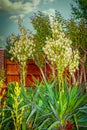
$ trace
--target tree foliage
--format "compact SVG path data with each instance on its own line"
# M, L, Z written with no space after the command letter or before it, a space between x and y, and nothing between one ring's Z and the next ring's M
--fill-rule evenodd
M47 36L51 36L51 32L52 34L51 29L49 16L44 14L45 13L39 12L36 14L36 12L32 18L31 16L31 21L35 31L36 32L34 36L34 42L36 45L36 54L34 55L34 59L36 63L39 67L42 67L43 66L45 62L44 61L44 54L42 49L45 44L46 44L45 41Z
M87 0L74 0L74 1L76 5L77 6L73 5L72 6L72 12L73 16L77 19L82 19L86 21L87 24Z
M85 52L83 51L87 51L87 25L86 27L87 21L87 1L85 0L73 0L75 4L71 5L72 7L72 13L73 19L71 19L67 22L67 26L68 34L70 37L72 41L74 46L79 48L82 55L82 51Z
M46 36L51 35L51 31L50 22L49 16L44 14L45 13L39 12L37 14L33 14L35 15L31 18L33 26L36 32L36 35L39 41L43 43L45 42Z
M87 80L87 72L86 74L87 68L86 69L87 65L86 67L87 63L87 1L85 0L74 0L75 4L72 5L72 13L73 19L70 19L67 24L68 35L71 39L74 47L78 47L78 48L80 52L80 68L78 77L80 85L83 82L85 82L86 84Z
M83 21L81 21L77 23L76 23L74 19L70 19L72 20L68 21L67 26L67 33L68 35L71 39L74 47L78 47L80 50L80 52L84 51L82 50L87 51L87 30Z

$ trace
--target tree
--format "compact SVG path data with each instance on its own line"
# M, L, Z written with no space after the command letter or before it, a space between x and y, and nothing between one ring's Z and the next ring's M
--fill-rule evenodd
M80 52L80 71L78 75L80 74L80 76L78 76L78 78L81 84L84 80L86 83L87 79L86 71L87 69L86 70L87 60L87 0L72 0L75 2L73 3L75 4L71 5L72 9L72 15L73 19L70 19L67 24L67 26L68 34L72 41L74 47L78 47L78 48Z
M49 16L44 14L45 13L39 12L36 14L36 12L33 16L32 18L31 16L31 21L35 31L36 32L34 36L34 42L36 45L36 52L37 52L34 56L34 60L35 62L38 66L39 67L41 68L44 64L45 63L44 60L44 54L42 49L43 47L46 43L45 44L46 36L51 36L51 29Z
M81 56L84 51L87 51L87 30L83 21L79 21L78 24L74 19L70 19L67 23L67 31L66 31L68 35L71 39L74 47L78 47L80 51L81 54Z
M74 19L72 19L68 22L68 26L67 27L71 36L70 36L72 40L74 45L77 45L81 51L81 55L82 54L82 50L87 52L87 1L85 0L74 0L74 1L76 5L76 7L73 3L72 8L72 15ZM75 21L76 20L78 21Z
M45 78L46 77L46 73L43 72L42 66L43 67L45 65L46 65L45 57L42 47L43 49L43 46L47 43L45 43L47 35L48 37L51 36L52 33L51 30L50 20L48 15L46 15L43 13L39 11L37 14L35 12L34 14L31 18L31 21L34 28L35 33L34 36L34 42L36 47L35 48L36 53L34 53L34 61L35 63L39 68L43 77ZM43 75L45 74L45 76ZM45 70L46 72L46 69Z
M72 15L73 15L75 19L83 19L87 24L87 0L74 0L74 1L76 5L76 7L73 3L72 8Z

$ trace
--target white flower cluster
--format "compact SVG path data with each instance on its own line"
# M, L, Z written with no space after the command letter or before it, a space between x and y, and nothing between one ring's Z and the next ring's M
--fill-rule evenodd
M73 70L74 72L76 68L77 70L79 63L79 55L78 50L72 50L71 44L72 44L71 40L65 36L65 34L61 27L58 23L56 20L53 24L52 31L52 38L48 38L47 36L46 40L46 44L44 48L43 46L43 50L44 52L47 56L48 60L57 64L59 70L61 70L61 67L63 71L65 69L63 68L69 67L70 72L72 75Z
M80 59L78 50L76 49L77 50L73 51L73 55L70 60L69 63L69 70L72 75L73 73L77 68L78 70L79 63L79 59Z
M29 60L27 59L32 59L33 54L35 50L34 47L35 49L35 44L33 42L33 38L28 37L27 34L26 35L22 35L18 37L20 38L11 37L11 41L12 45L10 49L9 53L13 55L12 56L11 60L15 60L14 59L21 63L22 62Z

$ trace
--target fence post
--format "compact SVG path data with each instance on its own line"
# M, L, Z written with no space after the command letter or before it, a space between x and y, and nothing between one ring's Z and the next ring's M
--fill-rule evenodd
M1 70L2 66L5 66L5 49L4 48L0 48L0 68Z

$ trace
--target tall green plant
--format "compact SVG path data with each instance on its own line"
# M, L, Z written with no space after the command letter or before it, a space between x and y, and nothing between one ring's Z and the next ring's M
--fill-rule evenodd
M4 128L3 127L3 122L5 118L5 110L4 110L6 106L6 101L4 97L6 93L4 89L3 91L3 80L0 80L0 129Z
M19 97L21 92L21 88L19 87L18 83L15 84L14 93L9 95L11 96L11 97L13 101L12 105L11 116L12 117L15 129L16 130L20 130L21 128L21 126L23 119L24 108L22 107L20 107L20 106L23 101L22 97L20 100Z
M60 87L59 86L59 91L63 90L63 75L65 68L68 68L71 75L72 75L74 71L78 68L79 62L79 53L77 49L75 50L72 49L72 41L67 37L66 36L61 26L58 22L57 20L55 21L54 22L52 28L52 38L50 37L51 38L47 37L46 40L46 44L43 48L44 52L46 55L49 61L51 61L52 65L55 64L55 68L57 72L57 79L61 87L61 83L62 84L62 88Z

